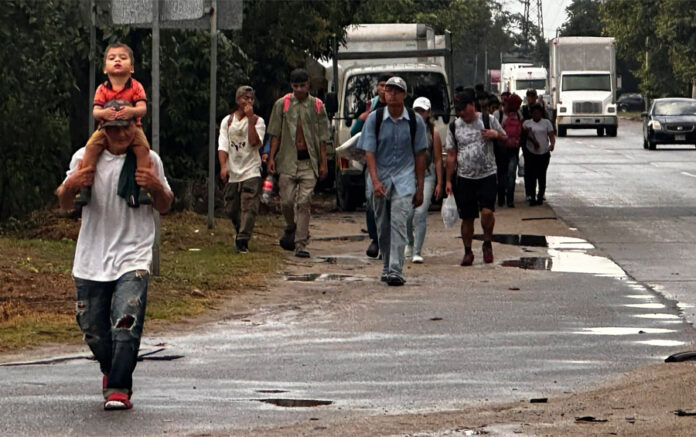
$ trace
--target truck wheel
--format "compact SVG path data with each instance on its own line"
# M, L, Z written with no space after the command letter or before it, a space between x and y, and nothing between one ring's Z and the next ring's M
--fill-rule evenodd
M656 148L657 144L654 142L648 141L648 146L649 150L656 150Z
M567 131L565 127L563 127L559 126L557 130L558 130L558 136L561 137L565 137L567 133Z
M604 136L604 128L597 128L597 136L600 137Z
M610 126L606 128L606 132L607 136L612 137L616 137L617 135L617 127L615 126Z

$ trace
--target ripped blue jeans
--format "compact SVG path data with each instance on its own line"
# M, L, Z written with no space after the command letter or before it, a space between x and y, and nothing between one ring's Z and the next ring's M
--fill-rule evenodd
M100 365L102 373L107 376L107 384L103 394L105 398L113 393L120 392L130 396L132 392L132 375L136 366L139 347L144 323L149 274L144 270L137 270L125 274L115 281L100 282L74 278L77 291L76 318L85 340Z

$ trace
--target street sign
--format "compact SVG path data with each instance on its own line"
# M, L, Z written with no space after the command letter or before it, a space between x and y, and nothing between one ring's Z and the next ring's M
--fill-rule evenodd
M160 28L181 29L210 29L210 16L213 0L160 0L160 9L159 20ZM98 5L109 11L113 24L128 25L141 28L151 28L153 20L152 8L152 0L100 0ZM243 0L216 0L216 28L222 30L232 29L236 30L241 29L243 20Z

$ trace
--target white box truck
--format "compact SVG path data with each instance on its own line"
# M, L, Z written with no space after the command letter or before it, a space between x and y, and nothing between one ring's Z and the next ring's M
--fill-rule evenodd
M616 105L617 80L616 71L616 46L614 38L608 37L559 37L551 40L550 45L549 70L549 84L551 99L552 116L559 136L565 136L568 129L596 129L597 135L616 136L618 124Z
M546 94L547 76L548 76L546 68L529 66L523 66L516 69L511 72L511 77L509 83L510 85L509 92L516 94L524 101L526 97L526 91L530 89L535 89L540 100L547 101Z
M438 131L444 136L453 111L452 94L449 78L452 77L450 34L436 35L431 27L423 24L359 24L348 27L345 45L335 47L333 59L319 61L323 68L324 82L330 91L326 95L326 107L331 119L333 148L339 146L349 139L351 127L360 114L366 102L376 95L376 87L379 75L386 72L402 77L408 85L406 105L410 107L416 97L424 96L430 99ZM363 173L364 163L336 156L335 161L337 206L344 211L351 211L364 202L365 181Z

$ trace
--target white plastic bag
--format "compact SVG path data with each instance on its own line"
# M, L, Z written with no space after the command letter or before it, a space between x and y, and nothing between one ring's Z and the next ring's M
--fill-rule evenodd
M458 219L458 212L456 203L453 194L447 197L444 201L441 208L441 213L445 228L450 228L456 224Z

